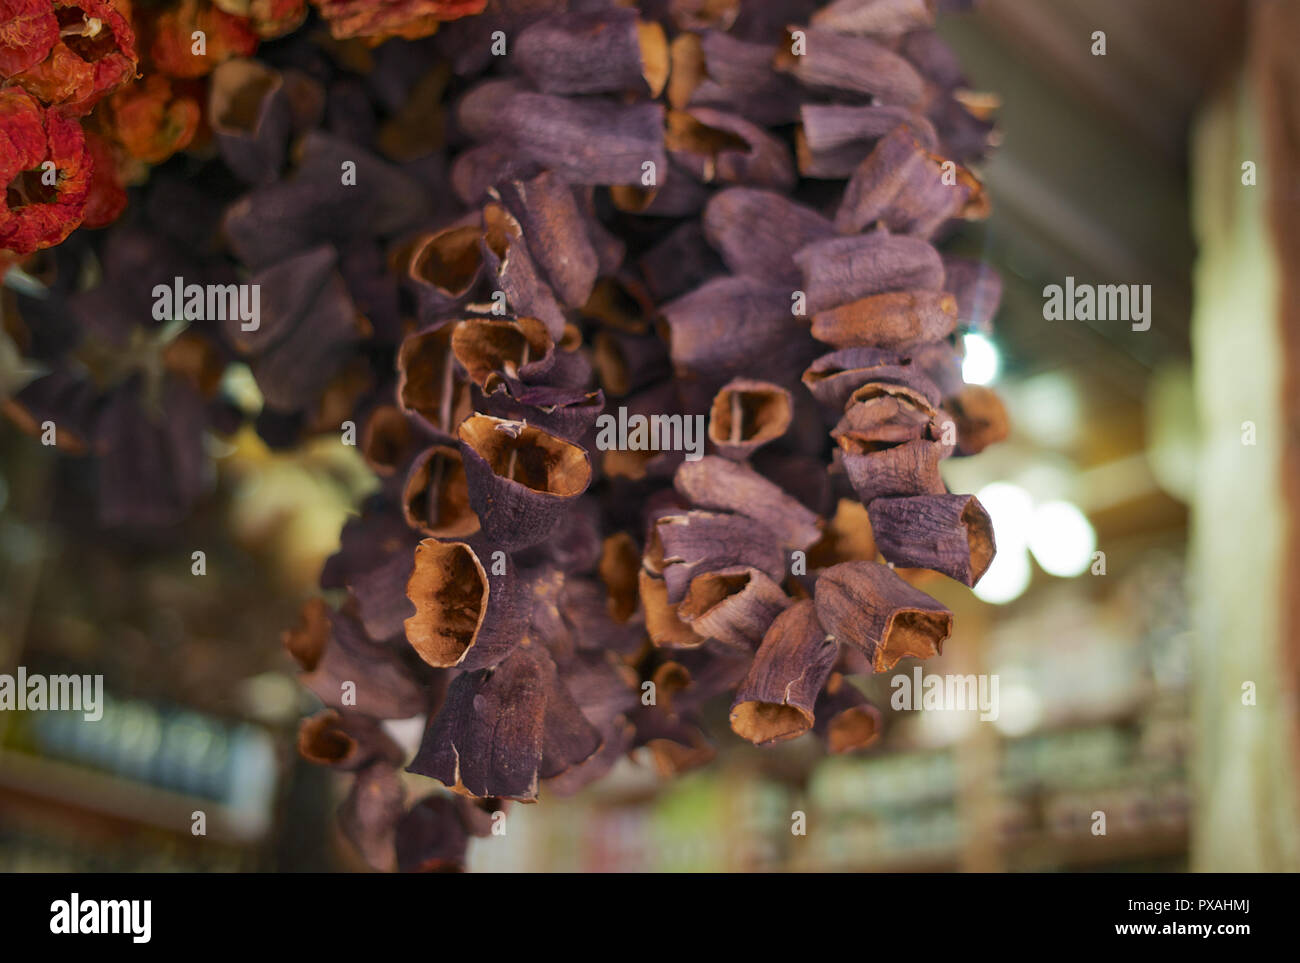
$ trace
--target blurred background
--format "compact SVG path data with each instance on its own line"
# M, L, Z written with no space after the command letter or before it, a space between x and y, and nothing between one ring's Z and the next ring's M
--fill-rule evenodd
M956 633L924 673L996 673L1001 688L998 719L981 723L976 713L892 710L888 674L864 683L886 720L885 735L862 754L830 758L810 736L761 751L732 736L718 707L714 764L665 782L648 761L629 760L583 795L512 808L509 837L473 840L471 870L801 870L923 871L1297 869L1294 665L1286 656L1286 509L1281 484L1283 350L1269 237L1266 150L1270 106L1257 79L1272 57L1258 4L1202 0L987 0L978 14L940 23L977 90L997 92L1003 143L982 172L995 204L990 220L966 228L949 246L995 264L1006 289L993 337L968 336L965 379L998 389L1012 414L1012 439L944 470L951 489L976 492L994 517L999 556L975 594L939 577L924 587L954 609ZM0 671L103 673L108 682L103 722L85 725L77 713L0 713L0 870L364 870L333 827L341 777L300 761L293 746L298 720L314 701L296 683L278 631L293 624L346 515L370 488L369 472L336 442L288 455L270 454L252 434L218 442L216 493L190 523L149 543L99 532L82 469L0 420ZM1151 330L1134 332L1126 322L1044 321L1043 287L1077 281L1152 285ZM1241 184L1241 163L1254 159L1262 170L1258 189ZM792 836L790 814L798 809L818 831ZM206 812L208 836L191 836L191 813ZM206 578L191 576L191 552L206 552ZM1106 32L1106 56L1092 54L1095 30ZM1095 811L1106 813L1106 835L1092 833Z

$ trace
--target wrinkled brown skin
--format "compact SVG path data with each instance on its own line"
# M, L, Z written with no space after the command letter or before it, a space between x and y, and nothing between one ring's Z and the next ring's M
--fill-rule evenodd
M1009 418L1005 405L993 390L978 385L967 385L958 393L945 399L944 408L950 412L957 427L957 454L964 455L976 454L990 446L1006 439L1010 433Z
M817 615L825 629L840 642L855 645L870 659L874 672L891 670L904 656L927 658L941 653L943 643L951 633L952 613L931 597L907 584L887 566L873 562L846 562L824 570L816 582L815 597Z
M834 236L830 221L817 212L775 191L745 187L731 187L718 192L710 200L703 211L702 224L707 239L718 251L731 272L797 288L801 282L801 274L792 257L793 252L809 243Z
M765 445L782 437L790 428L794 413L794 402L789 390L770 382L740 378L728 382L715 396L710 409L708 436L721 455L733 460L748 459Z
M625 105L603 100L586 101L547 94L519 92L507 100L498 121L501 129L511 130L522 154L542 168L550 169L574 183L602 185L641 184L644 162L653 162L660 173L666 168L667 156L664 147L664 113L661 105L648 103Z
M992 562L995 550L992 522L980 502L973 495L927 495L908 498L877 498L869 507L873 535L881 553L887 561L902 567L925 568L940 572L968 586L974 586Z
M667 41L658 23L641 21L633 10L615 8L597 12L560 14L524 28L515 43L514 57L523 73L543 92L557 94L627 93L632 95L655 97L663 90L668 74Z
M471 796L531 800L537 798L539 779L559 772L589 757L600 748L600 734L587 722L569 694L560 686L553 661L542 649L522 646L495 668L463 673L453 681L442 710L432 719L421 746L408 771L438 779L451 789Z
M663 303L684 294L724 271L724 266L718 254L707 240L700 224L689 220L675 228L640 257L636 263L648 291L657 303Z
M724 275L665 305L662 310L671 331L670 345L673 363L679 377L692 376L718 388L733 377L759 378L784 384L793 381L820 350L807 333L807 321L791 315L791 289L768 283L765 279Z
M478 801L440 794L429 796L417 803L399 819L395 826L393 842L398 870L402 872L462 872L465 868L465 860L470 836L486 836L491 829L492 813L486 808L499 809L502 805L490 800Z
M854 171L835 217L835 229L842 234L852 234L875 222L896 233L930 237L947 221L958 216L978 217L986 213L982 187L970 172L922 148L907 126L901 126L883 138Z
M948 452L940 442L919 438L891 448L859 454L845 453L842 460L846 473L855 492L865 505L880 497L898 495L943 494L947 491L939 470L939 464Z
M410 718L428 707L428 695L417 682L394 648L368 639L358 620L348 613L331 611L321 598L304 603L298 627L283 633L283 644L302 670L299 680L328 706L340 710L344 708L345 683L353 683L348 703L367 715L380 719Z
M715 456L706 456L695 462L683 462L674 476L674 486L682 497L696 507L716 511L731 511L755 520L774 533L785 548L804 550L821 536L816 515L774 484L746 465Z
M645 612L646 630L654 645L671 648L701 646L707 641L706 637L695 632L689 624L683 621L677 613L677 607L668 601L668 589L664 579L655 577L643 569L638 576L640 599Z
M656 528L663 553L664 574L670 603L681 603L691 579L706 572L741 565L757 568L777 582L785 576L785 560L775 535L760 524L744 516L692 510L682 515L670 515L659 518Z
M857 347L838 350L822 356L812 363L802 375L802 382L817 401L832 411L842 412L852 394L864 385L872 382L897 384L909 387L925 398L932 407L938 406L942 397L940 389L927 378L909 358L899 353L868 347Z
M812 728L816 700L834 665L838 654L838 644L829 638L817 618L815 604L810 600L803 600L793 604L775 619L765 635L747 674L737 689L730 713L731 728L739 735L759 746L796 737Z
M875 706L871 705L863 694L837 671L833 673L816 702L814 731L824 742L828 751L834 754L842 754L862 750L880 737L882 723L881 713Z
M554 341L562 338L566 319L554 292L543 278L533 259L521 223L500 203L488 203L483 210L482 252L488 275L496 290L504 292L508 309L520 316L527 316L540 320Z
M404 756L402 749L387 735L376 719L350 709L340 711L325 709L301 721L297 742L298 752L306 761L343 770L356 770L375 763L399 764Z
M537 428L477 414L461 423L458 433L469 486L471 506L478 516L485 536L500 550L511 551L535 545L547 538L561 521L568 503L585 491L592 477L591 464L585 450Z
M740 117L707 107L698 107L688 111L669 110L665 144L673 161L701 183L720 183L788 190L794 186L797 178L794 162L785 143L762 128Z
M470 536L479 531L480 525L468 502L468 486L459 450L448 445L436 445L427 449L412 461L402 492L402 505L404 516L410 527L427 535L443 538L461 538Z
M702 36L691 33L680 34L673 40L673 70L669 86L669 102L678 109L708 107L738 115L754 123L769 127L786 125L797 121L804 91L791 77L773 72L771 65L778 48L774 44L743 39L718 30L708 30Z
M840 34L828 29L805 27L806 53L793 55L791 39L787 38L776 60L777 67L790 73L806 87L816 89L826 88L877 97L883 104L917 106L927 94L925 81L912 65L883 45L869 38Z
M305 134L295 152L297 163L294 177L253 189L228 207L222 221L222 232L237 260L254 271L266 268L325 241L360 235L395 235L420 227L431 215L431 202L422 182L351 142L318 129ZM356 185L340 192L340 172L347 161L356 165Z
M414 291L417 303L418 321L424 326L441 320L442 315L471 299L479 287L485 271L480 244L482 229L478 216L468 215L450 225L430 233L420 235L401 251L405 256L405 284Z
M484 413L506 420L525 421L547 433L569 442L579 443L592 428L605 406L605 395L599 390L592 392L562 388L551 388L544 386L529 386L501 379L490 393L483 397L477 408Z
M801 125L797 132L796 145L800 171L805 177L841 180L849 178L868 154L872 144L902 124L926 150L935 150L938 145L938 136L932 124L922 115L903 107L880 105L806 104L800 108Z
M955 330L957 319L957 301L951 294L923 290L890 292L873 295L813 314L811 332L813 337L837 348L868 347L901 350L913 345L940 340Z
M370 332L370 327L355 305L338 270L337 257L331 246L320 246L291 257L251 277L260 292L260 323L257 331L243 332L238 317L227 323L227 331L251 357L250 366L267 405L281 411L295 411L317 401L336 370Z
M809 312L814 313L848 303L869 295L895 290L942 290L944 283L944 267L937 250L926 240L877 230L868 233L815 241L798 250L793 257L803 273L803 289L807 292Z
M390 872L398 868L395 844L398 824L404 814L405 790L400 781L397 767L383 762L378 762L359 771L347 796L337 811L341 831L371 868L381 872Z
M283 78L279 73L254 60L232 59L219 64L211 75L208 118L223 160L238 177L251 184L268 185L278 178L286 156L292 116Z
M370 411L363 427L358 447L367 465L382 478L394 477L412 464L414 459L433 442L441 440L422 419L404 412L395 405L378 405Z
M604 774L631 748L645 747L663 774L681 773L713 756L699 725L708 703L728 693L734 730L761 745L815 731L834 753L856 750L878 737L881 716L840 673L865 673L940 650L949 613L876 559L930 565L968 583L987 565L981 512L943 486L940 459L976 450L1000 432L997 403L961 385L959 335L991 323L998 286L977 263L942 255L925 239L953 218L980 213L978 185L962 171L955 189L937 183L943 159L980 156L989 127L933 26L930 0L765 1L667 0L640 11L673 34L671 77L653 69L661 31L624 4L494 0L486 15L443 29L433 41L463 90L445 155L398 168L359 154L359 192L334 199L342 138L308 133L296 191L277 180L234 211L232 244L255 271L366 231L405 273L402 318L390 321L384 346L415 330L399 354L401 422L385 409L367 449L400 530L371 523L364 551L349 536L326 581L352 590L341 614L311 613L294 643L324 693L356 658L379 679L393 655L425 692L433 714L412 771L440 779L460 794L432 796L403 814L388 760L364 764L343 818L372 866L422 870L463 867L469 836L483 831L500 799L573 792ZM605 452L587 461L606 394L636 413L708 416L709 456L689 463L682 452ZM456 443L464 474L450 479L482 526L458 547L411 533L449 536L431 447ZM339 725L321 725L322 754L353 766L362 744ZM500 27L510 39L510 77L492 77L489 35ZM811 19L809 56L791 59L781 29ZM422 212L395 205L408 170L422 173ZM531 318L550 341L504 336ZM456 198L427 196L444 164ZM809 574L790 575L788 553L809 551ZM490 575L489 551L508 552L507 575ZM660 703L641 705L641 681L655 681ZM489 296L506 294L506 316L490 315ZM849 183L798 185L797 174ZM272 221L252 207L279 205Z
M773 620L790 602L778 583L757 569L740 566L734 566L700 574L693 579L685 597L678 608L678 614L697 633L743 649L756 648Z
M874 383L855 393L846 407L845 413L831 432L831 436L845 453L863 454L905 443L913 440L931 437L936 413L924 400L900 386L885 386ZM865 397L867 390L887 388Z
M546 326L536 318L521 316L516 318L469 318L456 322L452 329L451 351L471 380L482 389L496 375L502 374L527 381L543 375L554 365L554 341Z
M528 619L527 579L512 568L503 575L489 576L487 568L470 546L462 542L445 542L425 538L415 549L414 566L405 591L416 613L405 621L406 638L422 660L433 667L475 669L492 667L513 653Z
M570 308L581 306L589 299L599 270L599 259L587 230L587 222L570 186L554 173L548 171L526 181L515 180L499 187L503 203L519 222L525 237L529 239L529 248L561 303Z
M871 35L892 38L914 31L933 27L935 23L935 0L834 0L816 11L811 18L812 25L845 34Z

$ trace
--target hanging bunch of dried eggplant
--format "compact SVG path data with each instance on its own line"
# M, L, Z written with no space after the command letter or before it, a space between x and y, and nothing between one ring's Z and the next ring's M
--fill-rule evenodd
M347 526L320 579L330 601L312 600L284 642L324 708L303 723L298 748L308 760L355 773L340 824L372 866L408 870L455 868L508 802L579 791L631 754L672 775L713 757L702 709L722 702L734 737L765 745L812 732L834 753L862 748L878 736L880 716L849 678L941 652L953 616L898 571L925 568L973 586L994 557L990 518L973 496L948 492L941 462L975 453L1006 435L1006 414L993 392L961 381L961 334L990 327L1001 286L987 266L939 250L955 224L985 216L989 202L971 167L989 150L993 126L934 24L962 0L497 0L370 3L330 0L297 32L248 58L227 57L208 82L215 152L197 174L158 169L129 217L109 231L103 282L90 292L58 289L23 315L65 313L101 328L148 311L144 291L175 276L257 283L262 294L260 327L200 318L106 417L59 340L36 345L51 371L5 403L20 422L86 425L87 449L119 471L133 497L108 512L139 523L159 480L132 467L163 464L177 510L192 501L203 455L185 442L205 425L232 432L244 418L275 448L356 425L356 444L382 486ZM183 401L194 432L138 431L143 398L160 385ZM222 371L245 364L262 396L257 412L233 408L220 389ZM384 721L425 718L419 751L408 759ZM407 800L403 769L456 791ZM627 425L661 426L638 441ZM73 259L77 236L55 252Z
M1000 293L996 277L978 262L942 255L934 243L956 220L983 217L988 201L967 165L987 150L992 125L965 95L952 55L932 30L937 6L927 0L845 0L827 5L779 2L497 5L441 34L462 84L450 107L449 180L462 208L397 247L394 262L417 325L399 344L395 398L371 410L366 453L389 487L351 526L326 578L349 596L331 624L375 640L384 665L402 658L427 699L423 743L406 768L462 793L465 804L366 815L360 788L344 811L360 845L395 825L400 866L436 864L506 802L575 791L639 748L666 774L706 762L713 754L700 709L728 697L734 734L761 746L815 731L833 753L861 748L878 736L880 715L845 677L939 654L952 629L952 614L894 570L926 567L973 586L995 552L989 517L974 496L948 493L939 469L943 458L976 452L1005 433L1005 414L992 394L961 382L959 335L988 328ZM706 424L699 448L601 444L597 419L616 410ZM396 768L376 736L357 786L397 785ZM400 827L442 822L431 840ZM321 646L332 652L340 629L320 626ZM494 37L505 37L505 56L483 55Z

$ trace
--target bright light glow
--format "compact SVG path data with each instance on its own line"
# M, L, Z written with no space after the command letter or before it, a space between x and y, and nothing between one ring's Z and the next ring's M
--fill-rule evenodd
M1051 501L1068 499L1076 489L1078 471L1069 460L1047 453L1035 458L1034 462L1014 475L1015 483L1027 491L1035 505Z
M1029 536L1029 547L1039 565L1049 574L1061 577L1074 577L1088 570L1096 544L1095 530L1081 510L1069 502L1055 501L1041 505L1035 510Z
M963 341L965 352L962 367L962 377L967 384L984 385L991 383L998 375L1000 368L1000 356L996 347L990 340L979 334L971 333L964 336Z
M977 497L988 513L993 523L996 544L999 556L1004 549L1022 549L1028 544L1029 530L1034 511L1032 497L1023 487L1007 482L994 482L978 490Z
M936 747L951 745L959 741L974 728L978 720L978 713L970 711L923 711L919 713L919 727L918 740L922 745Z
M992 604L1006 604L1019 597L1029 585L1031 573L1028 555L1023 545L1005 546L1002 542L995 523L995 538L998 542L996 554L993 561L973 590L977 598Z
M424 730L427 726L427 719L423 717L413 717L408 719L390 720L384 720L381 725L386 732L400 746L406 751L408 759L413 757L419 749Z
M264 403L262 393L250 368L245 364L236 362L227 366L222 378L221 391L232 400L245 412L254 414L261 410Z
M1033 516L1033 502L1028 492L1020 486L1005 482L996 482L983 487L976 496L988 513L993 524L996 552L993 562L974 589L974 594L984 601L995 604L1005 604L1020 596L1030 584L1031 572L1027 551L1030 524Z
M1032 731L1042 719L1042 703L1037 693L1026 684L1002 684L1000 688L998 703L998 716L993 724L1003 733L1010 736L1021 735Z
M1016 412L1015 427L1041 446L1058 451L1069 449L1076 441L1082 421L1082 406L1074 377L1059 370L1044 373L1022 380L1006 388L1008 408Z

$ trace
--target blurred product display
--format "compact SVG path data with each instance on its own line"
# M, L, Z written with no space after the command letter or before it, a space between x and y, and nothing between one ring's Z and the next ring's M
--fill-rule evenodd
M173 3L174 17L222 14L228 30L200 77L118 88L115 74L77 116L86 155L132 135L128 108L168 102L170 125L112 183L85 189L78 223L96 224L92 193L128 196L113 259L77 230L8 274L0 245L0 407L39 381L26 401L75 411L87 384L105 388L126 451L141 445L141 478L91 446L89 458L56 453L16 403L0 411L0 674L76 675L104 682L95 721L72 709L0 711L0 872L1192 872L1300 867L1300 771L1295 767L1299 573L1292 369L1300 370L1300 327L1280 322L1298 303L1300 246L1277 259L1272 184L1295 184L1278 155L1299 131L1276 4L1180 0L841 0L809 22L812 36L860 39L891 64L903 49L944 82L939 101L917 100L993 203L958 225L948 210L918 233L936 236L945 271L988 264L1002 280L996 318L969 304L938 340L967 437L1007 433L934 468L932 492L973 493L988 517L970 525L946 575L920 566L953 545L921 546L881 575L951 615L951 635L888 668L845 646L811 693L757 696L733 714L736 649L755 649L779 609L731 650L701 640L667 594L692 584L671 540L725 541L753 525L731 488L772 423L816 438L814 456L765 469L802 500L840 506L809 531L803 584L787 573L787 546L754 549L784 581L749 567L788 604L824 570L817 551L875 557L906 526L830 488L846 470L816 415L741 368L707 387L714 502L674 495L661 452L593 451L614 484L551 531L556 494L517 482L514 454L500 479L529 492L513 516L496 516L490 538L529 543L492 554L468 496L470 432L452 437L487 388L509 385L492 414L582 420L595 391L582 396L527 383L558 357L598 379L608 413L656 385L691 383L726 342L712 322L728 310L709 302L676 326L659 310L701 286L804 282L792 256L837 225L790 213L832 210L853 170L896 119L875 92L854 88L855 58L795 59L776 68L769 48L744 36L782 29L766 0L640 3L644 16L691 25L666 37L641 23L597 44L647 62L596 87L577 34L513 0L367 5ZM293 264L292 336L271 344L224 320L182 329L96 330L73 352L70 328L110 310L72 290L216 235L226 201L241 245L240 279ZM470 802L459 731L429 725L449 687L512 659L543 661L533 643L467 654L488 622L492 578L555 555L555 570L520 592L602 670L535 697L522 778L496 721L526 714L485 682L455 703L464 719L491 709L484 798ZM590 134L574 157L556 147L550 165L604 168L593 102L679 114L662 158L675 189L624 186L621 171L573 192L505 151L498 114L550 146L553 107ZM1112 318L1049 319L1044 292L1063 283L1149 285L1149 328ZM534 259L574 275L542 321L498 321L470 300L498 285L536 295ZM315 192L370 143L356 215L365 230L321 214ZM705 127L724 107L744 116L744 133L785 148L795 166L762 191L743 180L768 168L731 127ZM502 68L474 45L507 11L536 26ZM837 739L805 709L836 693L875 726ZM565 768L545 734L579 728L548 700L604 715ZM284 174L296 161L252 147L313 131L310 191ZM212 130L199 103L237 89L275 124L239 123L234 102ZM586 451L530 425L556 444L520 448L550 476ZM813 358L741 342L796 386ZM536 257L567 223L583 224L583 258ZM405 182L443 184L472 198L401 204ZM673 714L671 699L694 677L718 695ZM168 44L125 44L129 65L169 62ZM142 414L153 404L188 426L182 445ZM380 282L400 262L418 319ZM878 219L907 234L905 212L886 199L852 234ZM98 354L111 341L131 356L132 380ZM292 208L284 233L249 191ZM43 287L57 266L80 265L65 291ZM664 614L652 631L643 593L662 589ZM9 188L6 211L28 206L29 176ZM472 213L433 234L433 207ZM383 711L358 707L354 669ZM820 1L780 0L805 22ZM860 438L862 459L891 449L880 438ZM862 470L847 491L872 490L879 473ZM763 745L796 715L799 737ZM650 676L668 708L641 701ZM522 192L484 195L497 175ZM706 197L724 197L712 220L699 215ZM759 440L740 438L744 404Z

